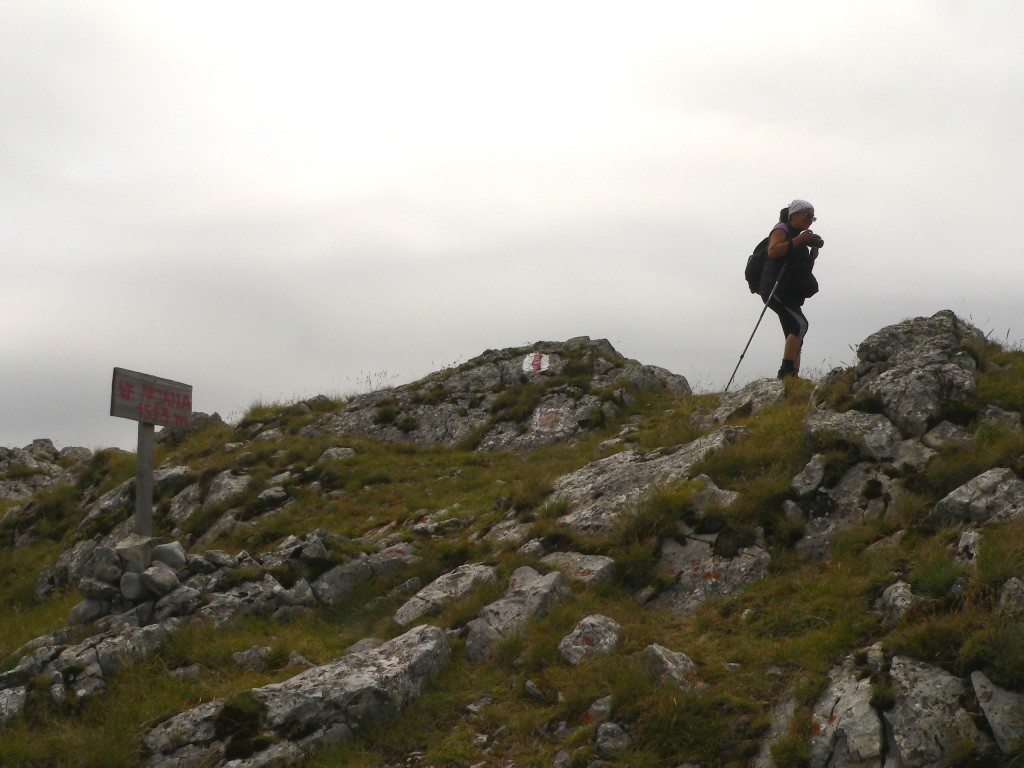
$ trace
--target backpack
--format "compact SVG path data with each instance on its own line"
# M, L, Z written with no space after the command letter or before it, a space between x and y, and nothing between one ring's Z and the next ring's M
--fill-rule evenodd
M754 249L752 253L748 258L745 269L744 276L748 285L750 292L755 294L759 293L765 259L766 257L769 237L765 237Z
M752 253L748 258L744 272L744 276L751 293L759 294L763 270L770 236L764 238L754 249ZM794 284L795 292L802 298L808 298L816 294L819 289L817 281L812 272L813 265L799 260L791 268L789 280ZM791 233L786 239L791 239L793 235Z

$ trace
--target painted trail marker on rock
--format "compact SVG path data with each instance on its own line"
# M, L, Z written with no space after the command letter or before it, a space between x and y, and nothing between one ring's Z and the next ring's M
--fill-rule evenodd
M530 353L524 359L522 365L522 369L524 373L540 373L548 370L550 363L549 355L541 353Z
M192 405L192 386L150 375L114 367L111 396L111 416L139 421L138 432L136 487L136 514L135 523L136 533L143 536L152 536L154 425L186 430L191 425Z

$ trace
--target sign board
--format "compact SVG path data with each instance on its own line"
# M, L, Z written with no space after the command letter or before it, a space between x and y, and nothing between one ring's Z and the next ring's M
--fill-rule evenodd
M120 368L114 368L111 398L111 415L156 425L181 429L186 429L191 425L192 403L192 386L181 383Z

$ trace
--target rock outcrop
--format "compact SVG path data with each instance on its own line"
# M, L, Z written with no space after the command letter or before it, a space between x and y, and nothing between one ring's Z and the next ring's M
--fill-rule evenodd
M20 501L28 499L41 489L57 484L73 482L77 471L92 458L92 452L87 449L78 447L65 448L58 451L49 439L39 439L24 448L0 448L0 500Z
M686 396L691 390L684 376L622 357L608 341L581 337L564 342L543 342L526 347L487 352L465 363L430 375L414 383L352 398L343 411L325 415L303 429L302 434L342 436L359 435L387 441L409 442L421 445L455 445L471 443L482 450L525 450L582 435L620 413L638 392L663 390ZM262 424L260 430L274 429L274 424Z
M247 765L284 765L297 763L309 750L343 742L368 725L395 717L443 671L451 659L451 650L442 630L424 624L374 649L352 653L328 664L311 668L285 681L254 689L246 696L233 700L215 700L170 718L147 733L142 743L151 756L145 764L151 768L176 768L183 765L226 766L245 760Z
M368 726L396 719L453 667L504 663L507 649L554 619L563 623L546 651L581 676L610 659L644 675L646 684L691 702L743 664L711 668L699 649L666 647L645 637L661 622L678 627L709 603L724 605L790 562L812 569L828 562L838 538L852 528L878 531L865 556L941 530L950 586L935 587L895 557L890 570L871 578L869 647L837 651L826 689L809 708L779 684L779 701L750 703L736 727L751 727L749 712L764 707L760 730L751 731L741 757L757 768L776 768L775 753L799 740L802 763L817 768L920 768L966 764L1007 765L1024 747L1024 697L1017 674L919 659L882 641L936 606L985 599L1001 627L1017 628L1024 609L1024 570L1012 562L978 591L968 584L990 542L1024 517L1024 488L1018 459L957 477L909 523L903 510L934 458L952 446L970 446L981 423L1002 435L1021 431L1020 413L978 401L982 333L948 311L883 328L860 344L856 368L832 372L815 388L801 433L806 451L753 525L749 500L702 471L759 439L757 416L792 403L792 389L776 379L755 382L690 415L687 442L641 450L632 422L527 502L449 504L366 522L365 533L343 537L324 528L301 530L235 555L210 545L230 534L238 537L299 508L321 523L321 507L363 493L366 485L325 485L361 461L366 439L395 442L409 455L460 445L475 460L581 439L622 414L642 392L690 395L685 378L623 358L606 341L584 338L493 352L403 387L362 395L341 406L318 400L299 404L280 416L239 424L213 468L169 464L159 468L155 486L164 537L137 537L132 529L132 480L84 489L67 548L39 576L34 593L42 601L73 587L82 595L63 626L10 652L0 673L0 726L16 723L33 703L60 708L106 694L114 677L162 652L184 626L201 622L223 629L248 616L280 626L314 616L373 610L391 640L367 639L322 665L291 655L288 663L303 670L287 679L217 698L147 725L140 747L147 766L298 766L311 751L359 739ZM0 449L0 498L8 544L27 547L43 514L38 494L78 483L93 454L38 441L23 449ZM551 766L627 764L632 749L651 749L643 726L610 694L559 709L574 714L536 729L555 754ZM660 493L682 492L679 510L632 535L627 561L611 542ZM482 723L473 743L481 766L498 753L502 732L483 697L459 716ZM565 700L532 660L516 659L511 666L534 665L516 695L544 707ZM232 656L248 670L264 670L271 648L250 640ZM309 440L314 449L293 456L276 445L288 436ZM642 611L659 617L635 629L626 617ZM280 458L273 472L259 468L269 454ZM165 443L188 445L189 435L169 435ZM200 675L186 666L172 675Z

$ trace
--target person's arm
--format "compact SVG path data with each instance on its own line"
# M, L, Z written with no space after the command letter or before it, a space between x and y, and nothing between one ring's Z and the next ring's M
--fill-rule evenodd
M787 240L785 230L780 228L771 230L767 252L768 259L780 259L787 255L791 248L805 245L811 238L812 234L810 230L806 230L800 233L791 240Z

